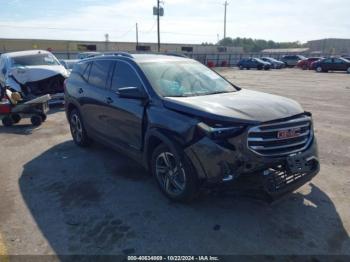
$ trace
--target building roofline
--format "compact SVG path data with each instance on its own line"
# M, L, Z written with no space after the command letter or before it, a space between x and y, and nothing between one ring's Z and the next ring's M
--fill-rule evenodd
M131 41L111 41L107 42L105 41L85 40L77 40L47 39L40 39L18 38L0 38L0 41L43 41L62 42L81 43L98 43L105 44L103 43L128 44L135 44L136 46L136 42ZM188 43L160 43L163 45L182 45L201 46L216 46L220 46L215 44L211 45L207 45ZM139 45L150 44L157 44L157 42L139 42ZM241 48L239 45L238 47L234 47L237 48Z

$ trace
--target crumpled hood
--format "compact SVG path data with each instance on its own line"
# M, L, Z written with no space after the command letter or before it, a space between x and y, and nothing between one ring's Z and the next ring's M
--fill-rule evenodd
M52 65L48 66L42 65L44 66L28 66L12 68L10 72L10 73L19 83L24 84L28 83L29 82L34 82L46 79L54 76L59 74L66 78L68 77L68 74L66 69L61 65Z
M303 113L304 111L300 105L300 104L293 100L283 97L275 95L243 89L236 92L210 95L205 96L183 97L171 97L164 98L164 107L184 113L219 121L230 121L245 122L249 123L254 122L264 122L288 117Z

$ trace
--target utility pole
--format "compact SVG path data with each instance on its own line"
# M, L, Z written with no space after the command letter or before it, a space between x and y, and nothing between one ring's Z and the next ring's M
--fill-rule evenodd
M158 42L158 52L160 52L160 0L157 0L157 12L158 10L157 15L157 26Z
M136 48L137 48L139 44L138 35L138 23L136 23Z
M156 15L157 17L157 27L158 43L158 52L160 52L160 17L163 16L164 16L164 8L159 6L161 5L160 4L161 0L157 0L157 6L154 6L153 9L153 15ZM165 3L163 2L162 2L163 4Z
M227 7L229 4L227 1L228 0L226 0L224 4L225 8L224 13L224 40L226 37L226 21Z

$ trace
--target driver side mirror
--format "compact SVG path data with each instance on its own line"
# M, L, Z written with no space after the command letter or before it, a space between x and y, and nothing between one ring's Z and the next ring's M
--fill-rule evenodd
M119 97L123 98L138 99L143 99L147 98L147 96L144 91L137 87L121 87L123 88L119 88L117 94L118 92Z

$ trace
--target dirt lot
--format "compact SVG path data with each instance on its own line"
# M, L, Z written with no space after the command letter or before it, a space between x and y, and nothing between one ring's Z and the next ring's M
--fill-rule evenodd
M63 110L56 109L50 114L46 123L38 129L32 129L27 119L14 128L0 127L0 253L15 254L177 254L350 254L350 175L350 75L339 73L319 74L312 72L289 69L269 72L225 69L219 71L239 86L286 96L298 100L306 110L313 112L321 159L321 172L312 182L273 206L246 197L206 195L191 205L176 204L169 201L160 193L151 177L132 161L102 146L96 145L89 149L78 149L72 142Z

